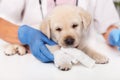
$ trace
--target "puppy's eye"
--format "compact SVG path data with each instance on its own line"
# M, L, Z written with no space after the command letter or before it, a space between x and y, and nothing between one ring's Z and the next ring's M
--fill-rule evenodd
M56 28L56 31L60 31L59 32L63 30L60 28Z
M78 27L78 24L74 24L73 23L72 28L74 28Z

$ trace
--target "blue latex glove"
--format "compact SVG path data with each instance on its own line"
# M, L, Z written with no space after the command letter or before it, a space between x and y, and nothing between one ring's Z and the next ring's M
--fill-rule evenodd
M23 25L22 27L21 25L18 31L18 35L19 39L20 40L22 44L27 44L30 48L30 50L32 53L37 59L42 61L43 62L52 62L54 59L53 55L52 55L45 45L46 44L50 45L54 45L57 44L53 41L49 39L40 31L32 28L26 25Z
M108 37L108 38L110 45L115 46L116 46L120 47L120 29L113 29L110 33Z

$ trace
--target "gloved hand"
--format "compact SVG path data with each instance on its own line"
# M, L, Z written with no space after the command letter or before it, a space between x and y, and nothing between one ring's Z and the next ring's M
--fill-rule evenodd
M26 25L23 25L22 27L21 25L18 31L18 35L19 39L22 44L27 44L30 48L30 50L32 53L37 59L42 61L43 62L52 62L54 59L53 55L52 55L45 45L46 44L51 45L55 45L56 43L54 41L50 40L40 31L32 28Z
M113 29L110 33L108 37L108 38L110 45L115 46L116 46L120 47L120 29Z

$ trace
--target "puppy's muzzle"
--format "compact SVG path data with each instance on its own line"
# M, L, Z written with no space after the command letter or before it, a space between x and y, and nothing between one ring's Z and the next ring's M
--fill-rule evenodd
M64 41L65 44L69 46L74 44L75 40L75 39L71 37L67 37Z

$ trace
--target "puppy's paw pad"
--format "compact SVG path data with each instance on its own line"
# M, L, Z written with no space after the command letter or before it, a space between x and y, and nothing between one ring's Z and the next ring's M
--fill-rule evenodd
M15 54L12 53L8 53L4 52L6 56L11 56Z
M21 46L17 46L16 48L17 52L18 55L22 56L26 54L26 50L25 47Z
M62 68L64 67L58 67L59 69L63 71L67 71L71 69L72 68L66 67Z

